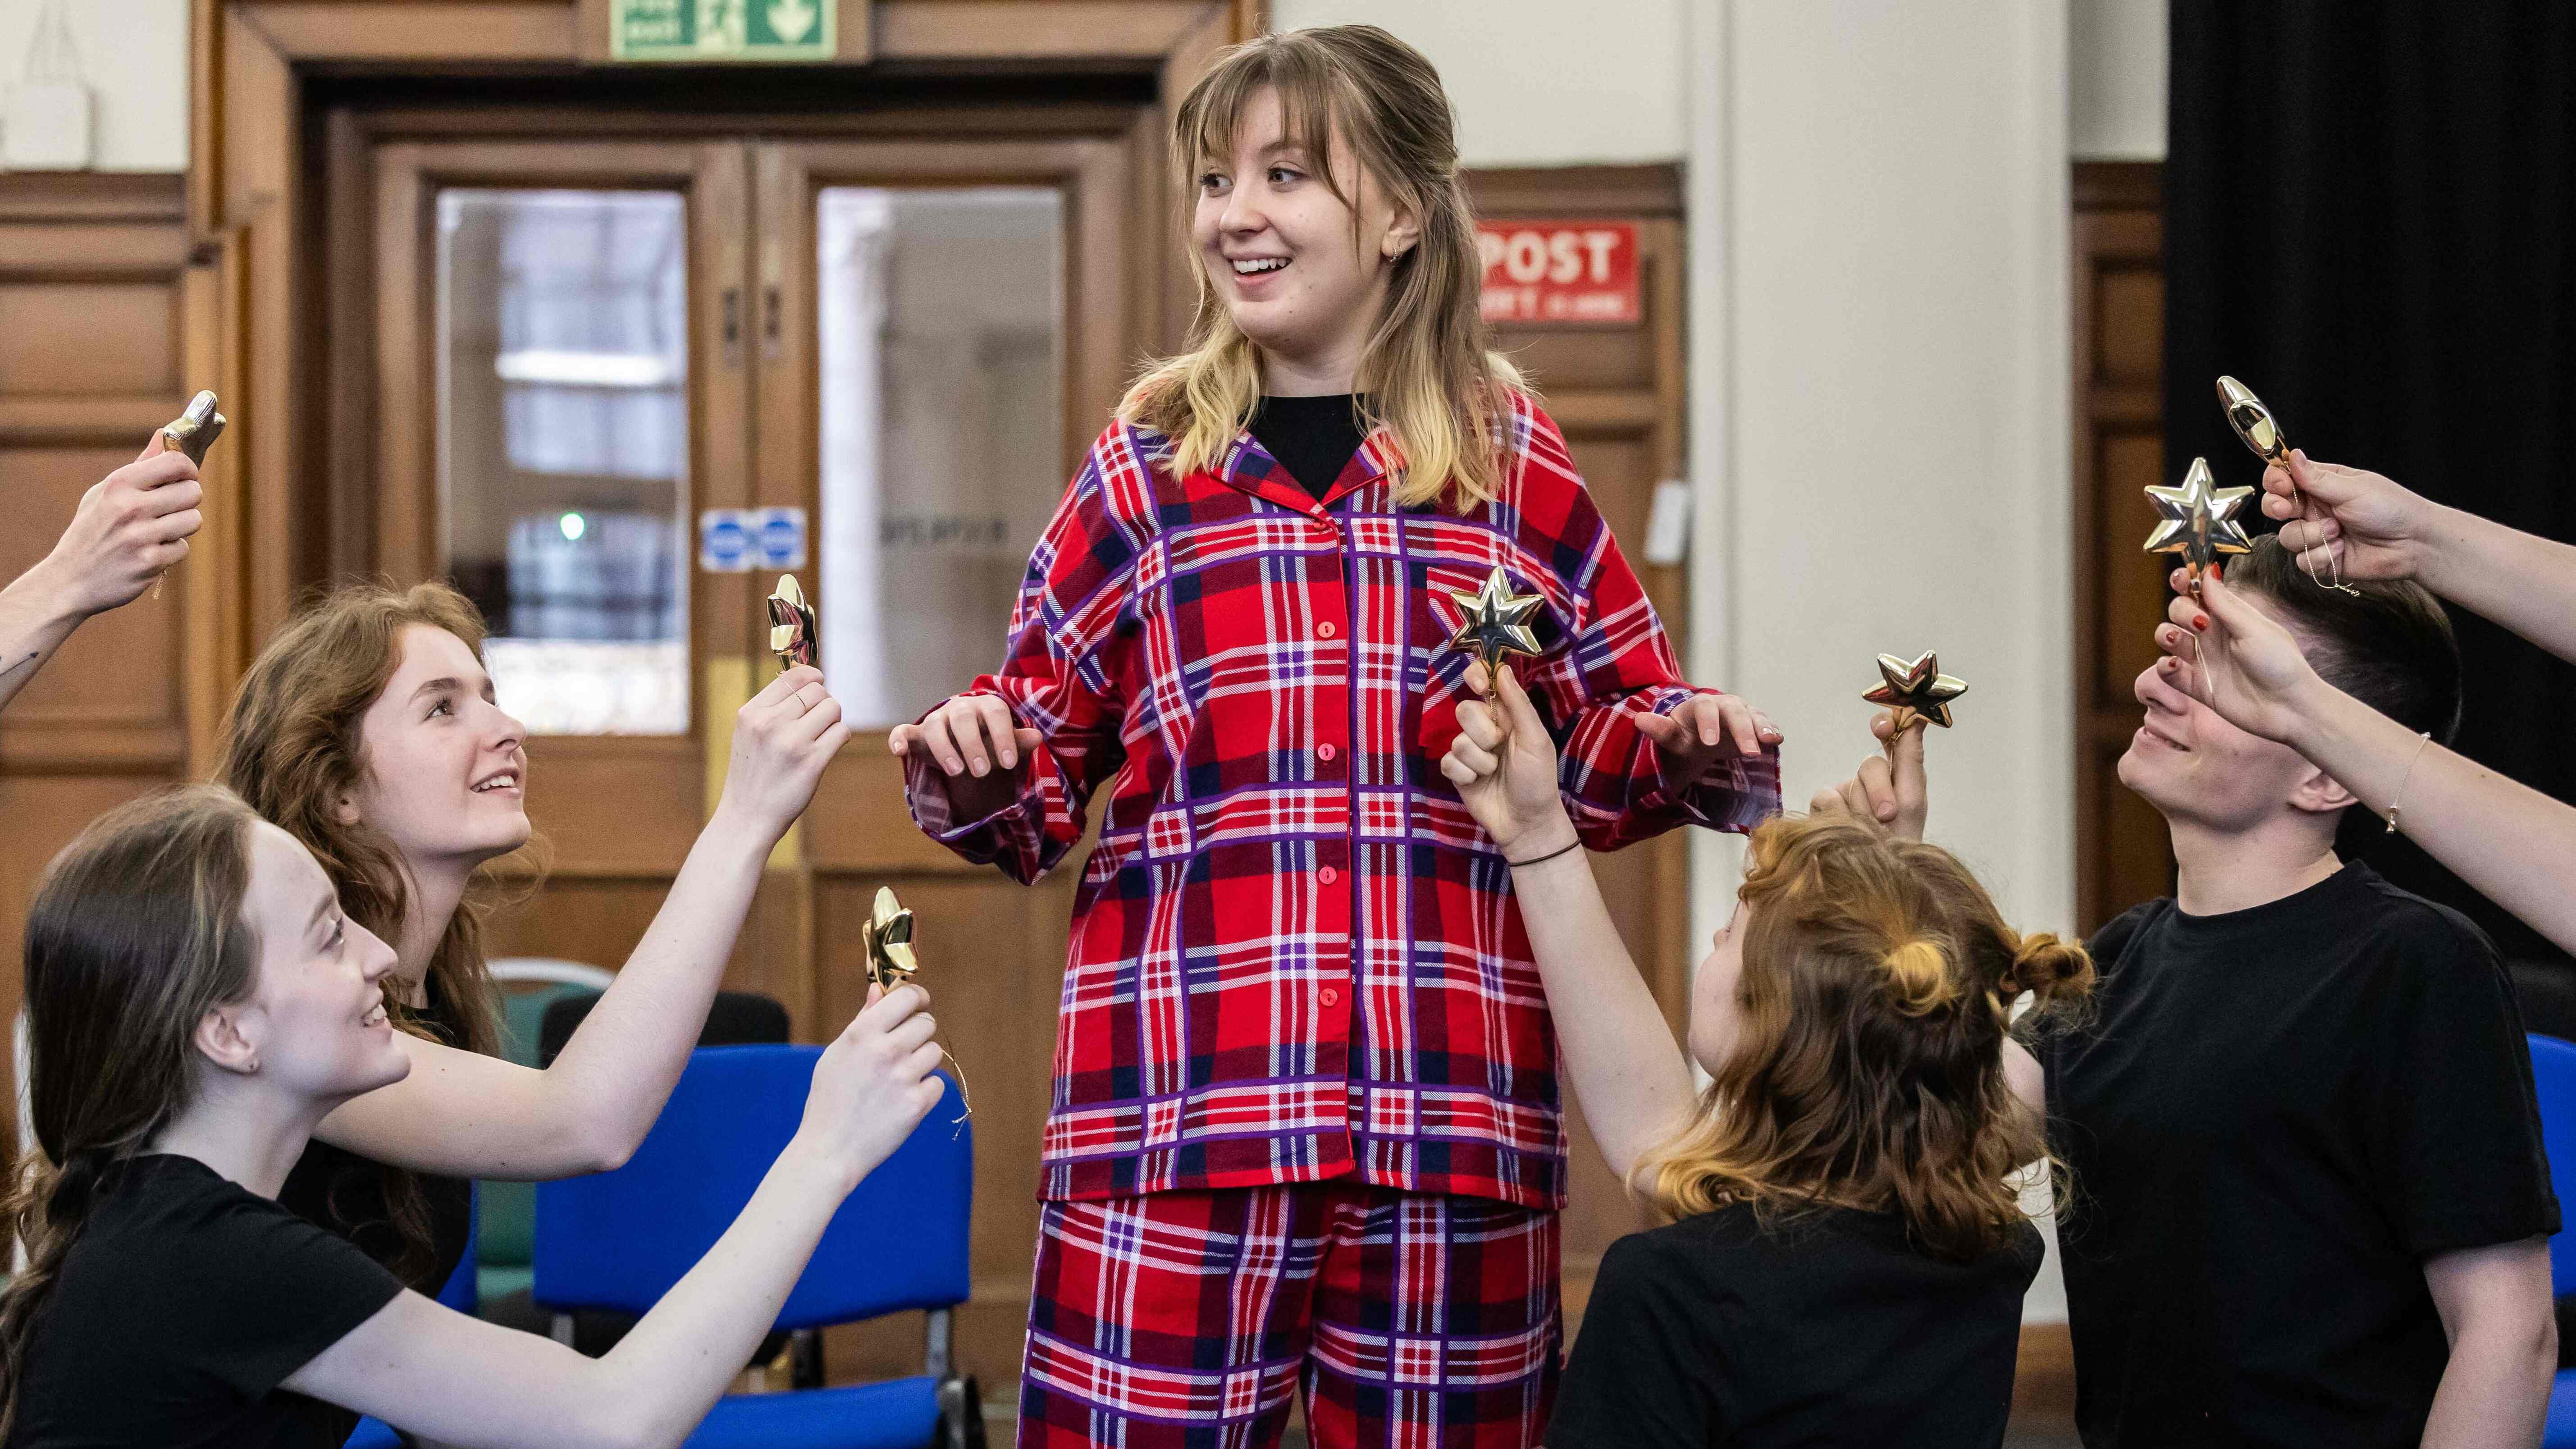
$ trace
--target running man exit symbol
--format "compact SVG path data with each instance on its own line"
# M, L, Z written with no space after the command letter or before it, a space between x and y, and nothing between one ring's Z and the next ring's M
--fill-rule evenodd
M844 9L858 9L846 0L610 0L610 56L614 60L689 63L859 61L865 54L842 52L838 22ZM866 26L860 23L852 38L863 52Z

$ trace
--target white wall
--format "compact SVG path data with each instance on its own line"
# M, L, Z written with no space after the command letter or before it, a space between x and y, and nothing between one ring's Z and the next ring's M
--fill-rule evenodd
M1692 469L1701 500L1693 547L1692 675L1757 701L1785 730L1784 781L1793 810L1875 748L1859 693L1876 682L1874 655L1938 649L1944 669L1971 681L1954 729L1931 741L1935 839L1966 858L2016 925L2067 931L2074 919L2069 499L2067 34L2065 1L1710 0L1689 34L1697 75L1688 160L1692 252ZM1704 838L1694 863L1694 911L1703 936L1730 910L1737 869L1731 845ZM2029 1318L2063 1318L2062 1292L2052 1271L2034 1291Z
M1438 68L1458 114L1461 152L1469 166L1540 165L1677 160L1684 154L1685 52L1681 43L1688 7L1718 0L1616 0L1589 4L1550 0L1271 0L1271 24L1276 30L1359 21L1382 26L1422 51Z
M188 165L188 0L63 0L82 77L93 92L93 169L112 171L180 171ZM0 0L0 102L4 102L25 72L35 22L49 0Z
M2072 0L2069 12L2069 146L2076 160L2163 160L2167 147L2168 0Z

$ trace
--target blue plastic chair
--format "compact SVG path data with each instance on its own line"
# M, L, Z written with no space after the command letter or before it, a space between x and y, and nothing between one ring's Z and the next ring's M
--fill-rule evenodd
M2533 1033L2528 1037L2535 1088L2554 1191L2563 1207L2576 1203L2576 1044ZM2545 1449L2576 1449L2576 1368L2559 1372L2554 1382L2542 1442ZM2576 1233L2563 1231L2552 1239L2550 1247L2553 1296L2576 1294Z
M472 1315L478 1306L478 1265L476 1241L479 1234L481 1199L478 1185L470 1210L469 1227L463 1256L436 1297L437 1302L458 1312ZM373 1417L363 1417L343 1449L402 1449L402 1442L393 1427Z
M951 1363L952 1310L968 1298L968 1229L972 1188L972 1133L956 1119L957 1088L943 1073L944 1100L898 1150L863 1181L832 1220L775 1323L790 1332L917 1309L929 1316L923 1373L879 1383L725 1397L686 1442L690 1449L913 1449L982 1444L979 1395ZM728 1229L802 1119L818 1047L761 1045L697 1049L654 1127L627 1163L614 1172L538 1185L534 1299L556 1315L560 1339L574 1310L648 1311Z

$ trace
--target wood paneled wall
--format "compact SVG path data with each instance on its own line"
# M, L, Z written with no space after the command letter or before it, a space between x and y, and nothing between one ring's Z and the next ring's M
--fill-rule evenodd
M2141 490L2165 482L2161 381L2163 310L2161 165L2157 163L2079 163L2073 173L2074 541L2076 546L2078 925L2088 933L2132 904L2169 893L2173 869L2166 829L2153 808L2119 784L2115 767L2141 717L2131 684L2154 658L2153 627L2162 619L2166 595L2161 565L2138 551L2156 519Z
M47 555L88 488L135 456L156 427L173 419L196 386L182 340L192 281L182 179L174 175L0 173L0 518L0 581L14 578ZM85 623L0 717L0 927L9 967L0 973L0 1019L15 1017L23 982L17 963L28 901L42 867L84 824L109 807L188 774L193 742L186 659L192 608L202 607L187 575L194 562L180 566L160 593Z

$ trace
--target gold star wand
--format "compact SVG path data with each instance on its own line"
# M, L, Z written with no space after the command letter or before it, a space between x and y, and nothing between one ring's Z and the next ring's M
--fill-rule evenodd
M2143 489L2161 517L2144 546L2146 552L2180 554L2189 573L2189 588L2196 594L2201 574L2222 554L2244 554L2253 547L2244 529L2229 516L2255 491L2251 487L2212 488L2212 476L2204 458L2194 458L2181 488L2149 484Z
M772 624L769 645L783 669L800 664L819 667L818 629L815 615L793 574L781 574L776 590L765 601Z
M871 983L888 993L911 980L920 968L913 949L914 919L912 911L901 906L892 889L881 886L873 901L870 918L859 925L865 972ZM971 1116L971 1099L962 1067L943 1044L942 1056L955 1071L963 1109L957 1121L960 1125ZM791 578L783 581L792 586Z
M2217 390L2227 422L2249 449L2267 464L2279 466L2292 480L2292 502L2300 502L2294 475L2290 475L2289 448L2275 417L2259 397L2231 376L2218 377ZM2329 578L2319 579L2312 564L2306 567L2311 583L2357 596L2359 592L2341 579L2339 559L2329 546L2327 553Z
M1966 693L1968 686L1963 680L1940 673L1936 651L1926 651L1911 661L1884 652L1876 657L1883 683L1863 693L1865 701L1895 709L1893 737L1913 725L1918 719L1950 729L1953 724L1948 702Z
M201 468L211 447L224 431L228 421L218 410L218 395L211 390L201 390L194 396L178 418L160 430L166 446L187 456L193 465ZM152 598L160 597L167 570L153 580Z
M1474 654L1487 665L1487 696L1493 692L1492 676L1508 653L1536 658L1542 651L1531 623L1544 602L1540 595L1514 595L1504 569L1497 563L1479 589L1473 592L1450 591L1449 595L1464 613L1464 620L1447 643L1448 650Z

